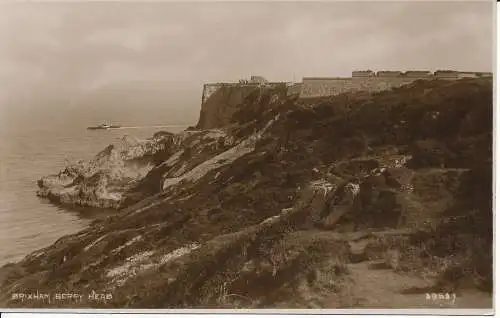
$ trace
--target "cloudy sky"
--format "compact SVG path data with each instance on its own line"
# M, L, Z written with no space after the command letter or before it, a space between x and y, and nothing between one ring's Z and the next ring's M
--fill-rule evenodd
M138 95L150 92L148 103L159 104L178 99L179 107L191 107L198 112L202 82L233 81L252 75L262 75L270 80L299 81L302 76L348 76L353 69L456 69L469 71L492 71L493 3L489 1L451 2L410 1L324 2L211 2L185 3L163 2L76 2L0 3L0 101L35 100L76 96L100 96L107 91L125 91L130 95L135 88ZM92 103L99 103L99 98L95 97Z

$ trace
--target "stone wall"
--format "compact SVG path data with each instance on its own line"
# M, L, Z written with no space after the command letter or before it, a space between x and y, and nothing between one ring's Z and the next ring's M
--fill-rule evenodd
M409 84L417 80L430 80L434 79L449 80L458 80L463 78L480 77L491 77L493 73L481 72L463 72L448 70L440 70L433 72L416 70L404 72L387 70L376 72L369 70L352 72L352 77L304 77L302 83L269 82L260 76L252 76L251 81L244 80L239 83L210 83L204 85L202 96L202 109L197 127L203 128L220 126L228 120L239 103L254 90L260 87L275 87L286 84L287 95L298 95L302 98L309 98L338 95L343 93L360 91L377 92L399 87Z
M419 78L391 77L357 77L355 78L304 78L303 81L300 96L305 98L310 97L330 96L350 92L363 91L376 92L402 86L411 83Z
M244 84L232 83L212 83L208 84L204 84L203 88L202 97L202 104L206 102L211 95L216 92L223 88L234 87L246 87L255 88L259 86L259 84L257 83L248 83Z
M287 95L289 96L296 95L300 95L302 88L302 83L291 83L287 85Z
M203 88L202 97L202 103L203 103L216 91L221 88L224 84L204 84Z
M353 83L352 78L304 78L302 84L301 92L300 97L315 97L335 95L347 92L353 90Z
M464 78L492 76L492 73L463 72L443 70L432 73L428 71L409 71L404 73L400 71L380 71L376 73L370 70L365 71L354 71L351 77L339 78L341 77L305 77L303 80L300 95L301 98L308 98L337 95L343 93L360 91L377 92L399 87L409 84L417 80L430 80L434 79L451 80L456 80Z

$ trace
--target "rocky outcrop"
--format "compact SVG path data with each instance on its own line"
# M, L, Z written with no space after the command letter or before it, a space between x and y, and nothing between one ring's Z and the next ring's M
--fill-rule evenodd
M360 269L375 270L381 266L401 272L420 268L435 272L426 287L438 292L448 292L446 283L473 273L479 278L466 288L488 290L492 272L491 144L491 80L466 80L454 82L424 82L371 96L341 96L307 104L282 96L278 90L268 90L246 99L232 116L231 123L219 129L187 131L177 135L164 133L134 146L150 150L118 151L112 146L91 161L41 183L50 191L70 202L77 196L62 195L62 189L73 189L93 198L106 198L103 193L121 193L120 214L96 221L79 233L61 238L51 246L33 253L18 263L5 265L1 270L0 304L8 307L197 308L331 308L363 306L363 302L350 293ZM61 290L95 291L114 295L106 302L22 302L10 297L18 290L55 292ZM124 183L138 165L142 179ZM104 174L107 183L92 179ZM437 130L445 121L448 126ZM100 189L97 195L89 189ZM364 291L375 295L377 290Z
M256 99L260 99L262 104L266 104L268 106L272 105L267 98L270 92L278 94L282 97L287 96L287 89L285 84L261 85L242 85L244 84L223 85L218 88L212 93L202 102L199 120L196 126L199 129L208 129L224 127L234 122L232 116L240 110L245 108L250 103L254 103Z
M161 191L163 180L180 175L198 162L202 162L212 155L222 152L236 142L222 130L210 130L198 131L194 130L174 134L166 132L159 132L149 140L138 140L129 136L124 136L121 143L117 145L110 145L88 162L81 161L74 164L70 164L57 174L43 177L38 181L39 189L36 194L41 197L46 197L54 203L116 209L122 208Z
M68 165L65 169L57 174L41 178L38 182L39 189L37 194L42 197L46 197L52 201L64 204L74 204L106 208L118 208L123 198L123 194L135 180L141 179L153 167L153 163L144 158L149 150L153 153L160 150L151 142L143 142L126 149L120 149L113 145L109 146L88 162L80 162Z

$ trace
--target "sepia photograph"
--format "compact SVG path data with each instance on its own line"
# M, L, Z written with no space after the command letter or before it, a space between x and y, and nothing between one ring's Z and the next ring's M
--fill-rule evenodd
M494 220L493 213L493 118L495 50L495 2L487 0L445 1L2 1L0 7L0 311L73 310L207 310L317 312L397 310L445 312L449 310L493 311Z

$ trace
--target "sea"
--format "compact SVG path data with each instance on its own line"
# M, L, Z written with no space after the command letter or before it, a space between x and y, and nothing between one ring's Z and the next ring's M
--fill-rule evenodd
M170 119L167 111L148 110L136 109L132 111L117 111L102 109L39 109L35 107L28 107L0 112L0 265L18 261L31 252L50 245L62 236L78 232L83 229L96 218L105 217L108 212L89 208L71 208L58 206L36 196L37 180L43 176L59 172L68 161L89 160L108 145L117 143L122 136L128 135L140 138L148 138L158 131L178 132L193 124L187 120L182 123ZM101 124L104 120L119 125L123 128L106 130L87 130L86 127Z

